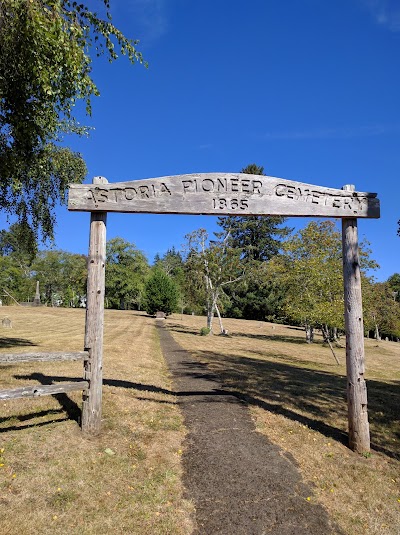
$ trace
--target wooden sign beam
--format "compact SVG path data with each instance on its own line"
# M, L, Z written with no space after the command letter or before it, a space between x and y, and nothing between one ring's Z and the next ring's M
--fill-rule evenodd
M213 215L275 215L295 217L299 216L347 218L379 218L380 212L379 201L374 193L367 193L322 187L274 177L236 173L206 173L171 176L118 183L71 185L69 192L68 209L73 211L184 214Z

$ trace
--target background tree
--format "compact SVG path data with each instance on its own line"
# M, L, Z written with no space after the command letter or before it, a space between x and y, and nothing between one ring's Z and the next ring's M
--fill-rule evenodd
M154 266L162 270L173 279L179 290L180 308L182 312L188 305L189 301L186 290L187 284L186 285L185 266L182 254L173 247L169 250L161 257L157 254L154 262Z
M36 243L31 231L30 227L22 223L15 223L9 227L9 230L0 230L0 294L4 303L11 304L20 301L28 301L32 296L35 289L31 280L31 266L37 254Z
M158 268L155 268L146 283L144 294L144 307L148 314L153 315L158 311L162 311L167 315L169 315L177 309L179 297L179 291L177 286L174 282L171 277L167 275L164 271Z
M400 273L394 273L393 275L388 278L387 282L392 292L392 295L395 301L400 302Z
M266 317L271 318L276 316L280 307L282 295L273 284L273 281L260 277L260 268L263 262L266 262L278 254L281 249L283 239L289 235L292 229L283 225L287 218L280 216L226 216L218 218L218 224L225 234L229 234L228 243L230 247L239 250L242 262L246 264L246 275L239 284L226 289L226 293L229 297L228 315L250 319L265 320ZM242 169L241 173L264 175L264 168L253 163Z
M311 342L313 338L313 330L316 326L321 329L327 342L335 338L335 330L344 328L343 317L343 293L342 248L341 235L332 221L326 220L322 222L312 221L284 243L284 256L274 261L276 279L281 280L285 287L285 309L289 319L305 327L307 341ZM376 267L376 263L370 259L370 253L367 244L360 244L360 265L362 274L365 278L365 272Z
M53 0L46 2L38 0L2 0L0 9L0 208L17 217L19 222L29 225L36 236L40 228L43 238L53 238L54 206L59 201L64 202L66 189L69 183L82 181L86 173L86 167L80 155L57 145L65 133L85 134L88 130L79 125L73 115L73 109L77 100L85 101L87 114L91 114L91 98L100 94L91 76L92 65L91 48L98 55L105 53L111 61L117 58L115 46L132 62L143 62L142 56L136 49L136 42L127 39L111 22L109 0L103 0L105 15L103 19L91 11L85 2L72 2L68 0Z
M10 226L8 230L0 230L0 255L5 256L10 256L28 276L29 269L38 252L36 245L35 237L29 225L22 223L15 223Z
M39 281L42 301L46 304L53 306L57 306L74 307L79 306L86 293L87 267L87 256L59 250L40 251L31 267L31 274L30 276L33 295L37 280Z
M243 276L243 268L240 261L240 251L229 246L229 234L226 234L222 240L220 235L220 241L213 241L209 242L207 232L203 228L186 235L186 239L187 257L186 262L189 273L189 277L192 277L203 290L206 302L205 302L207 314L207 328L212 332L214 312L217 312L220 323L220 327L221 333L225 332L222 324L222 320L219 307L226 287L239 281Z
M136 248L134 244L126 241L119 237L108 240L106 247L105 297L107 306L111 308L129 309L136 308L141 309L141 305L146 279L149 272L149 268L147 260L144 254Z
M363 281L363 298L364 318L365 330L374 332L374 338L380 342L382 336L394 338L400 337L400 304L395 300L392 288L388 282L377 283L368 279Z
M13 305L16 302L25 301L33 295L34 290L32 282L22 268L16 263L11 255L7 256L0 256L0 298L3 304Z
M312 222L292 236L284 245L284 257L278 262L277 271L286 289L285 298L285 308L288 315L291 320L304 326L308 343L313 341L313 328L322 327L327 337L329 328L343 328L343 290L341 238L332 221L323 222Z

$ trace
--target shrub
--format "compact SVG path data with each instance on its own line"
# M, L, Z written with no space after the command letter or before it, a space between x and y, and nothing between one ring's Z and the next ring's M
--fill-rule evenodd
M200 335L203 336L209 335L210 333L210 329L207 327L202 327L200 331Z
M158 311L161 311L168 315L175 311L178 305L179 293L178 289L174 281L163 271L157 268L150 277L145 285L144 300L144 308L148 314L153 315Z

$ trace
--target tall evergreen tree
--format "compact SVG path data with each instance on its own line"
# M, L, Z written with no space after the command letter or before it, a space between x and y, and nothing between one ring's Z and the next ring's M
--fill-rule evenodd
M242 317L248 319L263 319L276 316L281 297L267 280L261 280L258 272L261 263L269 260L279 253L283 239L289 235L292 229L284 225L286 218L281 216L225 216L218 218L218 225L223 228L224 233L229 235L228 242L230 247L239 250L242 261L247 263L247 275L239 286L231 289L227 289L230 299L230 308L227 313L236 317ZM242 169L241 173L260 175L264 175L264 168L253 163Z
M226 216L218 218L218 224L225 232L229 232L229 242L230 246L241 250L241 255L244 260L257 261L266 261L278 253L281 247L281 240L287 236L292 230L288 227L282 226L287 218L280 216ZM251 164L241 170L241 173L260 175L264 175L264 168L255 164Z
M153 315L158 311L163 311L167 316L177 309L179 297L179 291L177 286L174 282L171 277L166 274L162 269L155 268L152 274L146 283L144 294L144 307L148 314Z

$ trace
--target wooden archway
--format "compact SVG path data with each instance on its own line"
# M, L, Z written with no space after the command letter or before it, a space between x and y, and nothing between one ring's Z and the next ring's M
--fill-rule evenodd
M108 183L104 177L95 177L90 185L71 185L69 192L68 209L74 211L91 211L86 320L85 337L85 349L89 353L84 362L84 378L90 385L83 395L82 424L83 431L94 434L99 432L101 424L103 335L107 212L215 215L277 215L291 217L330 217L342 219L342 231L346 350L349 447L355 451L366 454L370 449L370 443L365 375L364 336L360 269L359 264L357 220L361 218L380 218L380 206L376 194L357 192L351 184L339 189L327 188L274 177L236 173L207 173L173 176L116 183Z

